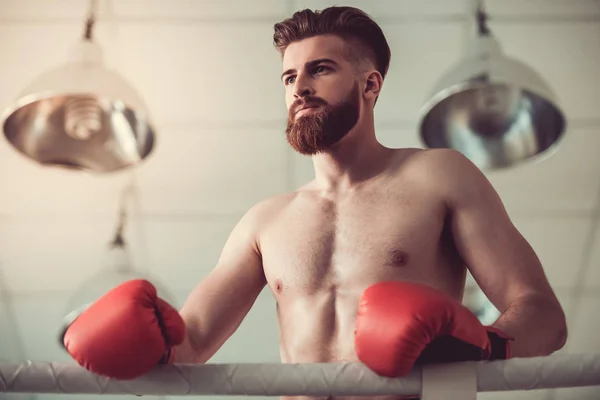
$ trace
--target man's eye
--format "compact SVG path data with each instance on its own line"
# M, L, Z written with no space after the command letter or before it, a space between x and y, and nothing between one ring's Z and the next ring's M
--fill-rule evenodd
M294 83L293 82L294 77L292 76L285 78L284 83L287 85L292 84L290 83Z
M325 72L327 69L327 67L323 66L319 66L315 68L315 72L318 73Z

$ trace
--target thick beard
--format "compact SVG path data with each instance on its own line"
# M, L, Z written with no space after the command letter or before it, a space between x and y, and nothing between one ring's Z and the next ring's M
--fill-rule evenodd
M297 101L290 108L286 132L287 142L299 153L305 155L313 155L329 150L345 136L357 124L359 117L359 87L356 83L346 100L332 106L322 99L308 96ZM318 109L308 114L295 119L296 110L305 104L318 107Z

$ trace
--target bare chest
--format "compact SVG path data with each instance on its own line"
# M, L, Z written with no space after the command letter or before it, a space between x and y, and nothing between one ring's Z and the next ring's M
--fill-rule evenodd
M440 237L444 228L444 208L440 201L381 190L352 196L334 201L310 196L300 197L282 213L261 240L263 263L269 284L277 292L296 292L300 294L309 294L325 290L361 290L370 283L390 279L397 279L419 273L429 273L426 266L434 264L434 259L439 252Z

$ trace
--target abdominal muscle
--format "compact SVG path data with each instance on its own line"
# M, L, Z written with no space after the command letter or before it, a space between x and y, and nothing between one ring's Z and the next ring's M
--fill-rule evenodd
M287 363L321 363L358 362L354 349L354 329L359 299L362 291L339 292L332 288L331 290L321 291L310 296L290 296L278 302L278 313L281 341L280 347L282 362ZM361 400L375 399L380 400L392 400L408 398L400 396L375 396L367 397L363 396L351 397L283 397L282 399L306 400L310 399Z
M357 310L358 295L338 295L335 290L318 292L311 296L289 296L284 300L280 301L278 309L281 337L281 351L282 361L288 363L356 361L353 349L353 336L354 328L350 325L354 322Z

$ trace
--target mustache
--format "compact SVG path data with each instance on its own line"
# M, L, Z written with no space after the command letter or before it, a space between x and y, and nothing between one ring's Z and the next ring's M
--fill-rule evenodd
M307 96L297 100L293 103L291 108L292 112L292 115L294 115L304 108L310 108L314 107L315 108L327 106L329 104L325 100L318 97L312 96Z

